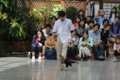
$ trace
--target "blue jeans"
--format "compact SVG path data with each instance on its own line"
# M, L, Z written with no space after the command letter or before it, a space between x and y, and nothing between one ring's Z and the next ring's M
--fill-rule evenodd
M32 44L31 49L32 52L35 52L42 53L42 47L40 45Z
M95 52L96 56L97 57L98 57L102 55L103 57L104 52L104 48L103 47L99 45L100 46L95 47L97 46L93 46L93 51Z

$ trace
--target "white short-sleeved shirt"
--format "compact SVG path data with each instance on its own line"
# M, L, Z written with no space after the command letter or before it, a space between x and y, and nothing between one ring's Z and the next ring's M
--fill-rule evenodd
M59 19L56 21L54 26L53 31L54 32L58 35L59 35L62 42L62 43L66 43L71 41L72 37L71 36L71 31L75 30L74 29L74 27L71 20L66 18L65 17L64 21L62 21Z

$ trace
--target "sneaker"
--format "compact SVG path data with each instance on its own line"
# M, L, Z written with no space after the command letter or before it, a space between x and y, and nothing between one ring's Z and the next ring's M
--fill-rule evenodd
M112 60L115 62L119 61L115 58Z
M100 56L99 55L98 60L103 61L106 59L102 56Z
M40 55L38 59L41 60L42 58Z
M92 60L90 56L87 60L90 61Z
M33 56L32 59L35 59L35 56Z
M42 56L42 59L45 59L45 56Z
M82 59L81 57L81 61L84 61L83 57Z
M97 58L104 59L106 58L102 56L100 56Z

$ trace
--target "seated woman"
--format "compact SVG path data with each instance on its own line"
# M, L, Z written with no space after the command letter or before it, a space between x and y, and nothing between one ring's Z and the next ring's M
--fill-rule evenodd
M71 34L72 36L72 40L69 45L68 47L67 54L67 58L72 59L73 59L73 58L77 53L77 48L79 41L79 37L76 36L76 30L74 30L74 32L73 30Z
M89 61L90 59L91 61L91 54L92 56L91 51L93 46L93 42L92 38L88 36L88 31L84 31L83 33L83 37L80 38L79 45L79 53L81 57L81 60L84 60L85 59L85 55Z
M109 48L108 50L109 47L105 45L109 44L109 37L110 31L112 27L112 25L108 24L110 25L107 25L103 28L101 30L101 35L102 45L104 45L104 50L106 51L107 57L110 55L109 52Z
M79 38L82 37L82 33L84 32L85 28L85 22L82 18L81 21L80 21L78 26L74 29L76 29L76 34Z
M41 58L42 54L42 47L44 46L45 38L42 31L38 30L37 33L37 35L34 35L32 41L32 45L31 49L32 53L32 59L35 59L35 54L36 52L40 54L39 55L38 59L41 59L42 57Z
M52 39L52 34L49 34L49 38L46 40L45 45L46 50L45 51L45 55L47 59L56 59L57 55L56 54L56 48L57 42L55 40L52 42L51 43Z

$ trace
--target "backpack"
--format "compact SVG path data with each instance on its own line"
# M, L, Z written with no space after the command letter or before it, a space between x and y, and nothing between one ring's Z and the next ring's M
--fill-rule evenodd
M56 59L57 55L56 54L56 50L55 49L49 50L51 49L47 48L45 53L46 59Z

